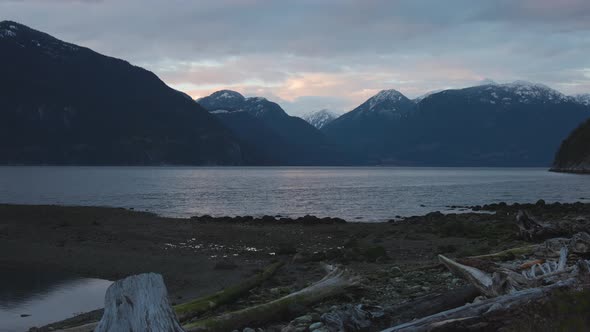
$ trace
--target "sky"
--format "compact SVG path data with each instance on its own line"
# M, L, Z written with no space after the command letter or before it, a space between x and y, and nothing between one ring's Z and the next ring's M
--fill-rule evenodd
M395 89L412 98L433 90L471 86L487 79L502 82L525 80L545 84L566 94L590 93L590 0L256 0L0 0L0 20L13 20L50 34L60 39L91 48L101 53L123 59L152 71L170 86L197 98L221 89L233 89L247 96L262 96L281 104L289 114L299 115L325 108L341 113L352 109L382 89Z

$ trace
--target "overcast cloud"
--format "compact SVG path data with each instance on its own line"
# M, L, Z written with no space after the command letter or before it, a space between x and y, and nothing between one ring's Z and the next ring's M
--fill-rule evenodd
M324 108L340 112L348 111L381 89L396 89L412 98L431 90L472 85L487 78L502 82L520 79L546 84L567 94L590 93L590 0L407 0L299 0L295 1L269 0L213 0L209 1L165 0L0 0L0 20L10 19L51 34L63 40L89 47L101 53L121 58L155 72L168 84L197 98L226 87L248 95L263 96L282 104L289 113L297 115Z

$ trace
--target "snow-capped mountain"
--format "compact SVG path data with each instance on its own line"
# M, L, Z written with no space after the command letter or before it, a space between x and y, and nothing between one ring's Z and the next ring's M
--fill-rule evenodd
M0 24L0 40L7 42L14 43L21 48L29 48L33 49L37 52L42 52L46 55L54 58L70 56L81 49L88 49L62 41L47 34L29 28L16 22L8 21L2 21Z
M313 126L320 130L322 128L339 117L340 115L336 113L326 109L322 109L322 110L315 112L310 113L303 116L303 119Z
M516 81L511 83L482 85L478 87L468 88L475 92L482 101L487 101L493 104L503 104L507 105L515 103L529 104L542 103L558 103L570 101L571 98L556 90L542 84L523 81Z
M578 94L571 97L577 102L585 106L590 106L590 94Z
M549 165L561 141L574 128L589 117L588 108L559 92L544 85L521 81L504 84L485 84L462 89L451 89L431 94L413 103L395 90L385 90L365 102L354 110L342 116L322 129L330 139L342 143L349 153L372 164L379 163L431 165L489 165L504 166Z
M497 83L489 79L485 79L477 85L469 88L461 89L448 89L451 90L464 90L470 92L468 96L473 100L485 101L492 104L507 105L514 103L522 103L526 104L541 103L559 103L569 101L576 98L581 103L587 102L590 105L590 98L585 95L581 95L569 97L564 94L543 84L529 82L520 80L509 83ZM417 103L434 94L449 90L434 90L412 100Z
M413 99L414 104L415 103L418 103L424 99L434 94L438 93L445 90L441 89L438 89L436 90L430 91L424 94Z
M230 127L239 138L253 146L257 147L269 160L274 160L281 164L302 165L311 164L332 163L335 157L327 143L325 135L301 118L288 115L278 104L261 97L245 97L237 92L229 90L221 90L196 101L221 120L226 126Z
M290 116L277 104L262 97L245 97L241 94L235 91L229 90L220 90L208 96L195 100L201 105L212 112L214 111L223 110L229 112L245 111L255 117L263 119L272 118L289 118Z
M398 117L408 112L414 107L415 103L398 91L393 89L383 90L378 93L369 99L349 113L359 114L366 113L374 113L385 114Z
M387 144L387 139L395 129L397 125L401 123L402 119L407 118L416 108L416 104L397 90L389 89L391 90L382 90L351 111L342 115L321 129L332 141L340 143L345 150L356 159L362 160L370 164L381 163L380 158L380 153L373 153L369 151L376 147L380 147Z

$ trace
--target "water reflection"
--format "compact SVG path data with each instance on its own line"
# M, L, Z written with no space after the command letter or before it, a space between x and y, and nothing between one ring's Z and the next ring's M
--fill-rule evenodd
M1 266L0 283L0 332L27 331L30 327L43 325L71 317L76 314L97 309L103 306L105 292L112 282L100 279L79 278L56 271L48 271L35 268L17 268Z
M167 216L187 217L205 214L218 216L253 215L278 215L296 217L311 214L321 217L338 217L349 220L384 221L399 215L403 216L418 215L439 210L444 212L449 205L478 205L503 201L526 203L543 199L548 202L560 202L587 201L590 196L590 176L552 173L542 168L406 168L384 167L0 167L0 203L87 205L131 207L137 210L148 210Z

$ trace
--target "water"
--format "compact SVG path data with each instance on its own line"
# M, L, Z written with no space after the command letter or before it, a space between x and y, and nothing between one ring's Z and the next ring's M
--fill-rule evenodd
M31 268L27 269L1 266L0 283L0 332L19 332L26 331L31 327L44 325L71 317L79 313L86 312L103 307L105 292L112 282L99 279L79 278L58 272ZM31 315L24 317L20 315Z
M540 199L563 202L586 201L590 198L590 176L554 173L541 168L399 168L377 167L0 167L0 203L113 206L146 210L167 216L184 217L206 214L217 216L254 215L278 215L294 217L309 214L363 221L384 221L399 215L404 216L417 215L439 210L447 212L450 205L477 205L496 202L534 202Z

